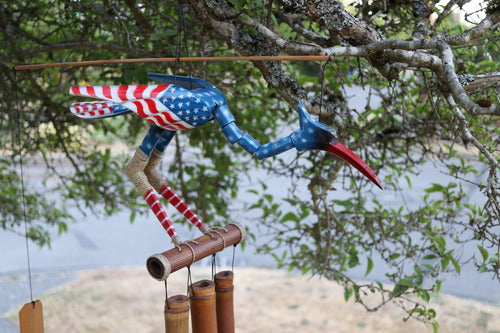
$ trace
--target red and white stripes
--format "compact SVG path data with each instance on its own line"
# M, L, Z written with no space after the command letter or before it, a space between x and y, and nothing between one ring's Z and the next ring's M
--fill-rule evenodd
M122 105L136 113L150 122L160 127L172 130L189 129L193 127L179 118L176 114L171 111L162 103L158 99L152 98L143 99L123 102Z
M193 128L193 126L179 118L176 114L167 108L157 97L161 97L170 85L168 84L160 84L156 85L130 85L108 86L74 86L70 88L70 94L97 98L110 101L122 106L136 113L151 123L162 128L174 131ZM112 103L96 101L95 102L75 103L70 107L71 112L81 118L99 118L113 113ZM89 109L95 107L97 109Z
M144 197L149 206L156 216L166 231L168 235L172 238L177 236L176 232L171 221L164 210L155 193L153 189L150 189L145 195Z
M149 98L155 98L169 87L169 84L160 84L156 85L127 85L105 86L74 86L70 88L70 95L78 95L97 98L116 102L120 102L140 99Z
M113 102L92 101L94 102L85 102L73 103L70 107L70 111L77 116L81 118L92 118L105 116L113 113Z
M204 223L200 219L189 207L168 185L164 185L164 186L160 192L161 195L193 224L199 229L204 227Z

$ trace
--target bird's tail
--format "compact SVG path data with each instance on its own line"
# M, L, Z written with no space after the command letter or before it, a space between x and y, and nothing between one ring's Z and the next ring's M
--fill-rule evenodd
M81 102L73 103L70 107L70 111L75 115L81 118L90 119L95 119L111 117L121 115L132 111L121 105L112 102L100 101L92 101L90 102Z

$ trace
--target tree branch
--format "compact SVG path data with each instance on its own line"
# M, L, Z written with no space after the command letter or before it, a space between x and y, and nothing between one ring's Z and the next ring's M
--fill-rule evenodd
M453 54L450 45L449 45L443 41L438 43L437 47L440 52L441 58L443 62L443 76L454 97L469 113L479 115L485 115L489 114L496 115L500 115L500 107L497 105L492 105L488 108L482 107L472 101L467 94L459 80L454 68Z

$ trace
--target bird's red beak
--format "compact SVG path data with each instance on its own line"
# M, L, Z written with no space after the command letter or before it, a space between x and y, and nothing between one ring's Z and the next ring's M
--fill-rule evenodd
M381 184L377 178L376 174L372 171L364 161L359 158L356 154L339 142L335 141L330 143L326 146L325 150L341 158L346 161L353 166L358 170L381 189L383 189Z

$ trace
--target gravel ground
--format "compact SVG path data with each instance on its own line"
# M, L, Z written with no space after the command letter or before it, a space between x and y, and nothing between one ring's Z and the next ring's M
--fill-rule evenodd
M329 281L291 274L279 270L250 268L235 268L235 312L237 332L419 332L432 332L431 328L415 320L402 321L403 315L397 306L391 304L374 313L367 313L361 305L352 302L344 303L343 288ZM45 332L164 332L163 315L164 285L150 277L143 267L129 267L81 271L77 278L49 291L40 297L44 307ZM462 299L454 296L440 295L431 305L437 312L441 327L439 332L500 332L500 307L475 301ZM185 294L187 277L185 270L173 273L168 282L169 295ZM193 267L193 281L210 277L211 269L203 267ZM10 320L17 323L17 309L7 315Z

